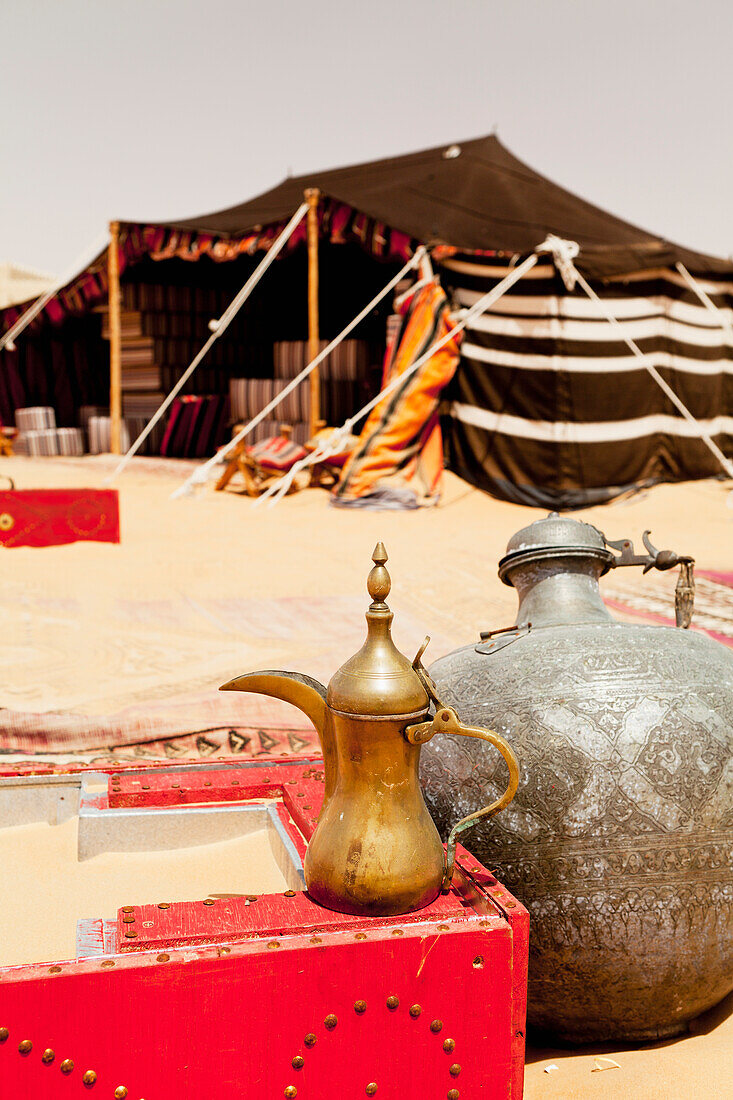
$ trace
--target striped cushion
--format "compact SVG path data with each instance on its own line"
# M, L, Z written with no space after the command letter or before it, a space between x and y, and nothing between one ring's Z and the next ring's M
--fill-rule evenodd
M247 448L249 455L256 460L261 467L283 472L287 471L298 461L306 456L307 452L302 446L282 436L273 436Z
M79 456L84 454L84 435L81 429L77 428L58 428L57 435L58 452L62 455L66 455Z
M57 430L53 428L45 428L21 432L19 439L18 453L24 453L30 456L50 456L59 454Z
M19 431L26 432L56 428L55 413L53 407L37 406L35 407L19 408L15 409L15 424Z

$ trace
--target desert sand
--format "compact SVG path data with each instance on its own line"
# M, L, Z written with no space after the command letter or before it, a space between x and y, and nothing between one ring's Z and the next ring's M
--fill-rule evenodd
M3 889L0 895L0 918L3 928L13 930L13 935L4 935L0 944L0 967L20 963L74 959L76 955L77 919L95 917L115 920L120 906L148 904L159 901L193 900L223 893L274 893L288 888L275 860L265 829L228 840L202 845L147 852L104 852L80 862L77 855L78 817L72 817L60 824L35 823L0 829L0 857L3 869Z
M291 667L325 679L362 643L367 598L365 584L374 543L383 539L390 557L395 640L407 654L414 654L426 633L433 637L425 661L476 638L480 630L511 625L516 607L516 594L497 579L496 567L511 534L543 515L542 511L500 502L447 473L442 506L413 512L346 511L329 507L326 491L312 490L288 497L270 510L236 493L205 490L193 498L169 499L191 469L190 463L135 459L115 484L120 493L121 545L88 543L8 552L0 584L0 610L4 625L0 706L18 710L108 714L130 704L169 699L215 688L231 676L256 667ZM610 539L632 537L641 546L641 532L651 527L654 544L694 555L701 567L732 569L733 515L722 483L708 481L659 487L626 500L574 514L601 527ZM79 459L0 458L0 473L13 477L17 487L102 487L114 464L109 455ZM675 576L626 569L604 579L604 593L649 591L653 585L668 594L671 613Z

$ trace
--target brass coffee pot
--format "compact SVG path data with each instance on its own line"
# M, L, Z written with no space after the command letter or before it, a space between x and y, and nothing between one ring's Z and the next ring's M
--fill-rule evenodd
M295 704L311 719L320 736L324 758L325 792L320 818L307 849L304 865L305 882L312 898L327 908L351 914L390 916L423 908L451 886L458 835L481 819L493 816L509 804L518 788L519 765L508 743L495 732L463 725L454 710L440 703L434 685L420 660L429 641L427 637L412 664L396 647L390 634L393 615L385 601L391 588L384 545L377 544L367 585L372 602L366 614L368 633L363 647L334 674L327 689L313 678L283 671L264 671L240 676L220 689L262 693ZM486 740L498 749L509 767L510 781L501 799L459 821L450 832L446 853L425 804L418 780L420 747L440 731ZM428 718L431 701L437 710Z

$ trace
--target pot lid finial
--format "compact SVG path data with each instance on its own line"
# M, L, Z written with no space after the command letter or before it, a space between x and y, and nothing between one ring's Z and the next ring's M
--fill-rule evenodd
M386 567L388 556L384 544L380 540L375 547L372 557L374 565L369 574L367 582L367 590L373 602L369 610L383 610L388 609L385 601L391 590L391 578Z
M366 613L367 637L361 649L340 667L331 679L327 695L327 703L333 710L365 719L410 716L427 711L429 700L424 688L410 661L395 645L391 635L392 612L386 602L392 583L386 564L388 556L383 543L378 541L372 556L373 566L367 578L367 589L372 601Z

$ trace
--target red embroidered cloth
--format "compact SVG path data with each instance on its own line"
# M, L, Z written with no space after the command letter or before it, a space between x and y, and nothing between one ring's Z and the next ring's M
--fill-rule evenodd
M44 547L72 543L78 541L90 541L120 543L118 494L116 490L66 489L43 490L17 490L0 492L0 545L10 548L21 547Z

